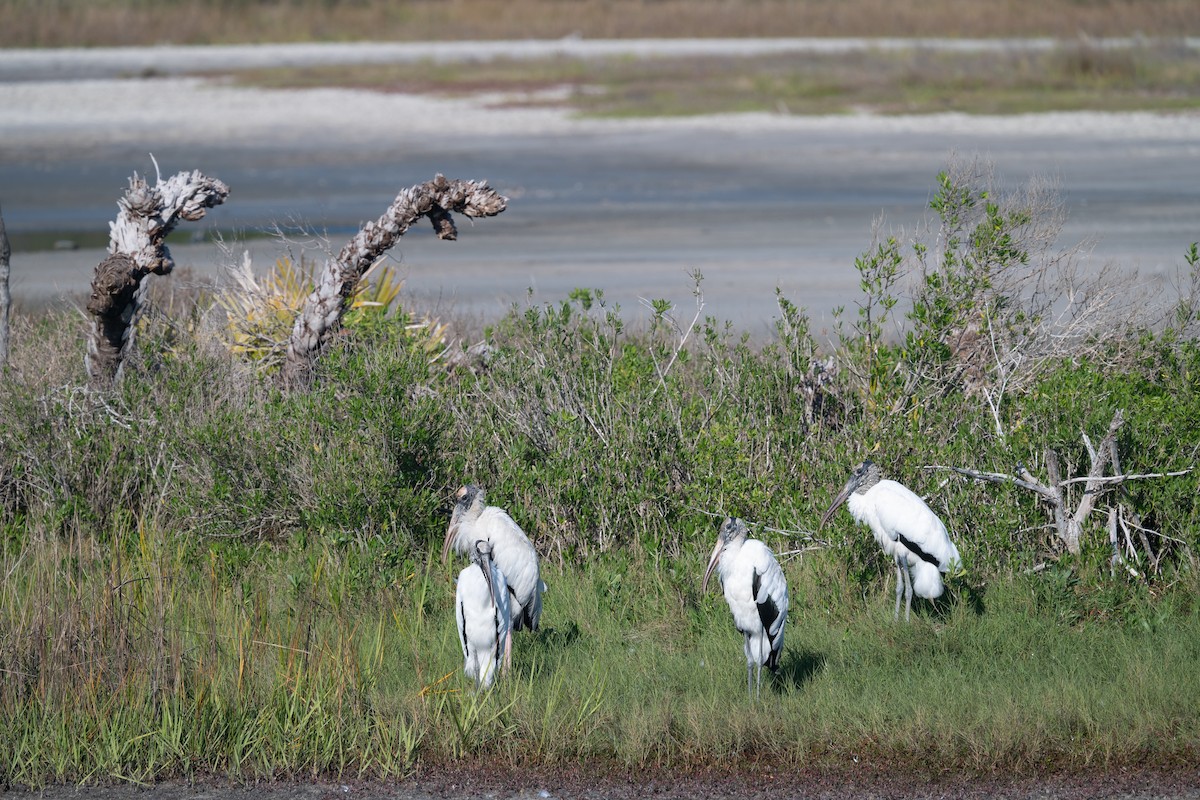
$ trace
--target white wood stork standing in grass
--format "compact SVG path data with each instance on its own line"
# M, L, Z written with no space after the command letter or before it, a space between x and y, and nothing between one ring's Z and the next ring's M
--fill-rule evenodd
M883 552L893 558L896 566L896 602L894 616L898 621L901 596L905 598L905 620L909 620L912 594L931 600L942 595L944 588L942 574L960 568L961 559L942 522L921 498L900 483L883 478L879 467L868 458L856 467L845 485L822 518L820 528L824 526L837 509L845 502L854 520L868 525Z
M456 590L456 605L457 625L463 652L465 674L476 682L476 690L489 688L493 684L498 669L511 650L511 609L507 581L492 559L493 549L488 542L481 540L475 543L471 553L471 564L459 573Z
M540 570L536 551L521 527L500 507L486 505L485 491L474 485L465 485L456 494L457 499L446 534L442 556L444 562L452 548L459 553L468 553L478 539L491 544L493 561L506 578L511 601L512 630L537 630L542 610L542 594L545 590L545 585L540 578ZM510 654L505 663L512 662Z
M751 676L756 673L754 696L759 696L761 689L761 672L764 665L773 672L777 671L784 641L784 631L788 609L788 599L786 579L777 561L767 546L755 539L748 538L748 529L741 519L725 518L703 577L702 594L707 591L707 586L714 569L718 572L726 600L732 613L735 625L744 637L744 650L747 662L747 690L751 693Z

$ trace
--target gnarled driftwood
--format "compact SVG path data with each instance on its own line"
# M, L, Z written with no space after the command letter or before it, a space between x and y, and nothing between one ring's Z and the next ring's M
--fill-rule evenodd
M175 267L164 241L180 220L196 221L204 217L206 210L222 203L230 190L223 182L194 171L181 172L164 182L160 176L153 187L135 173L124 196L118 202L120 210L115 221L110 224L109 256L96 267L87 309L93 320L85 363L92 384L107 385L116 380L132 345L134 327L140 303L144 277L150 274L166 275Z
M422 215L429 218L439 239L454 240L458 235L450 212L472 217L494 216L505 210L507 200L483 181L449 180L439 174L432 180L401 191L387 210L377 221L366 224L343 248L337 257L326 262L317 286L309 296L293 327L283 369L284 380L292 385L309 380L314 362L331 337L337 332L350 299L363 275Z

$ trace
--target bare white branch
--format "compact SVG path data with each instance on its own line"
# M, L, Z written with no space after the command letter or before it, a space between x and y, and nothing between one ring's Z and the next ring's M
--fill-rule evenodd
M1110 476L1092 477L1086 476L1062 480L1058 485L1063 486L1072 484L1087 483L1097 486L1103 484L1117 485L1130 480L1154 479L1183 476L1191 473L1192 469L1185 469L1176 471L1153 473L1125 474Z
M922 469L951 471L976 480L994 483L1011 483L1015 485L1036 492L1045 502L1053 502L1057 500L1053 491L1034 479L1028 479L1004 473L979 471L967 468L942 465L926 465Z

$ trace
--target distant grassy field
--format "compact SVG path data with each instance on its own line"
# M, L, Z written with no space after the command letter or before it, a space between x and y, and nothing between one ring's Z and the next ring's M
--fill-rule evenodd
M0 0L0 46L76 46L295 41L422 40L584 37L793 36L936 36L969 37L1116 35L1177 36L1200 33L1200 4L1185 0L843 0L510 0L500 8L489 0L214 0L205 2L118 0Z
M503 105L564 105L586 115L625 117L750 112L805 114L957 112L991 114L1069 110L1127 111L1136 110L1176 111L1200 108L1200 49L1158 43L1114 50L1075 41L1046 52L968 53L939 52L914 46L906 50L734 58L674 58L579 60L561 58L535 61L495 60L482 68L474 63L452 64L368 65L262 71L238 75L242 82L279 88L343 86L383 91L430 92L453 95L487 93Z
M227 0L205 3L145 3L132 0L0 0L0 46L32 47L311 41L511 39L564 37L853 36L878 37L1056 37L1064 43L1050 52L948 53L917 47L900 51L877 50L841 55L802 55L753 58L690 58L512 61L478 63L285 69L240 75L244 82L280 87L351 86L377 90L460 94L500 92L499 102L521 105L561 104L585 114L618 117L761 111L798 114L963 112L1000 114L1060 110L1191 110L1200 106L1200 50L1183 46L1180 36L1200 33L1200 4L1186 0L1028 1L993 2L849 0L758 0L742 3L707 0L513 0L500 15L486 0L384 2L380 0ZM1089 37L1135 37L1137 43L1117 50L1098 46Z

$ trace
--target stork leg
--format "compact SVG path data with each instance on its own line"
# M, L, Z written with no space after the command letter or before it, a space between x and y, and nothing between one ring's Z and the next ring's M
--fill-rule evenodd
M747 687L748 697L753 698L752 679L753 671L751 663L748 660L747 665Z
M512 651L512 636L511 632L506 636L504 644L504 668L503 673L507 674L511 671Z
M760 662L756 667L756 686L755 699L758 700L761 698L761 678L762 666Z
M908 556L903 556L903 568L905 595L905 620L909 623L912 596L913 590L912 591L911 575L908 562Z
M894 613L894 619L898 622L901 601L904 590L904 585L900 557L896 556L894 560L896 565L896 590L895 588L896 599Z

